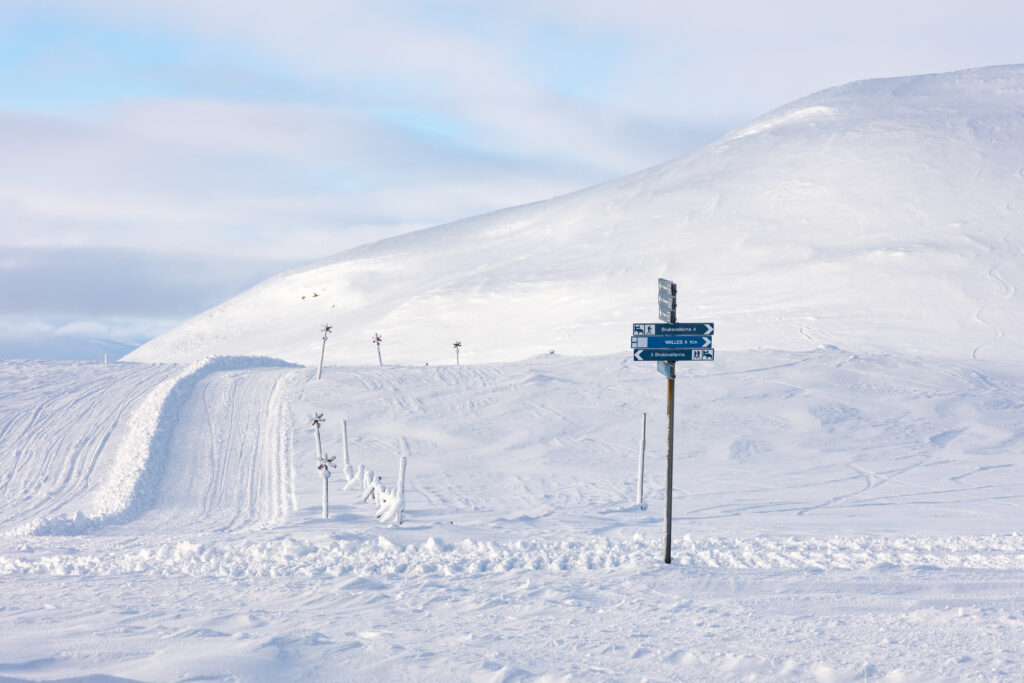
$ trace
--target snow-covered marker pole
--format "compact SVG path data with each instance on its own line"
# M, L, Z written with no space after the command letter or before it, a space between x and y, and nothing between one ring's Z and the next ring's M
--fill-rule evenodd
M459 360L459 355L462 344L461 341L457 341L452 344L455 350L456 358L456 363L458 367L460 363Z
M312 421L312 425L315 429L315 441L318 461L323 457L320 432L320 426L325 420L325 419L322 413L316 413Z
M643 500L644 490L644 475L645 457L646 435L646 413L642 413L642 425L641 436L639 446L639 456L637 482L636 497L637 504L640 510L646 510L646 505Z
M332 330L332 326L328 324L324 324L321 330L323 334L322 341L322 347L319 365L317 375L317 380L321 379L323 366L326 342L329 334Z
M659 277L658 285L659 319L664 323L634 323L631 347L635 361L658 361L658 371L667 376L667 429L664 563L671 564L674 425L675 367L677 361L714 361L714 351L712 347L713 323L678 323L676 319L677 305L677 284Z
M329 468L334 468L338 467L334 463L335 457L326 457L325 453L318 458L318 469L321 473L323 481L322 504L322 515L323 519L328 519L329 515L328 490L328 483L330 476Z
M354 472L350 462L349 452L348 437L347 420L343 420L343 473L347 481L351 481L354 476Z
M371 341L372 343L376 344L379 366L382 367L382 360L380 347L382 340L379 333L375 333Z
M407 462L407 456L401 455L399 462L399 473L396 488L392 490L384 490L378 500L379 508L377 514L378 519L385 523L394 523L401 525L403 521L405 508L405 478Z
M397 498L395 508L395 521L400 525L402 525L405 508L405 481L406 475L407 457L403 455L400 459L399 466L399 476L397 486Z

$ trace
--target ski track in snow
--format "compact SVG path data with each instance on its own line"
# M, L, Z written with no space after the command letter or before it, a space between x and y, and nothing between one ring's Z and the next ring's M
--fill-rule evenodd
M169 528L192 529L198 531L225 532L247 528L272 526L281 522L290 510L290 470L287 459L289 429L285 395L301 371L264 370L220 372L209 374L199 382L181 409L181 416L170 440L174 445L175 456L187 453L187 457L171 457L152 510L143 515L134 526L158 532Z
M1011 259L1003 259L993 264L988 270L986 275L995 282L999 289L999 293L1006 306L1013 306L1016 302L1018 289L1009 276L1003 274L1002 269L1007 266L1011 266L1019 261L1021 254L1021 248L1013 243L1009 232L1004 232L1000 239L999 253L1004 256L1009 252ZM978 308L975 314L975 319L980 323L992 329L992 339L982 343L975 347L971 354L971 359L977 359L981 350L986 346L1001 341L1005 335L1005 331L1000 325L994 325L987 320L982 315L986 307L983 305ZM1011 207L1007 207L1007 211L1012 211Z
M39 363L25 365L13 362L0 362L0 491L0 530L18 526L31 520L56 514L64 508L82 504L82 500L110 471L103 471L102 464L109 466L111 436L120 429L139 401L158 384L177 370L174 366L119 364L115 365Z
M187 413L190 402L203 393L196 390L197 385L205 386L208 377L227 370L288 365L275 359L215 357L191 365L156 385L134 406L129 425L116 450L116 455L102 484L91 491L91 503L84 503L72 513L42 515L6 532L10 534L63 534L86 533L100 526L130 521L152 507L156 498L165 504L171 487L165 486L165 474L173 475L184 473L188 482L192 484L201 468L195 466L196 453L187 439L210 420L196 420L195 413ZM204 495L189 491L175 502L209 504L209 498L231 487L223 486ZM99 390L75 388L72 394L74 402L88 405L99 402ZM43 491L56 490L58 501L64 498L65 480L51 483L44 479ZM265 412L258 402L244 401L239 404L255 411L250 418L257 423ZM236 424L232 421L219 421L218 425L207 430L213 437L222 428L230 431ZM265 416L276 424L274 433L280 433L281 412L279 408ZM218 448L206 450L216 455L215 475L225 470ZM51 409L50 401L44 401L43 406L32 409L29 423L34 425L42 408ZM115 398L117 417L124 412L127 403ZM245 375L244 383L260 379L260 374ZM180 506L171 514L179 522L183 511ZM15 470L20 449L15 449L15 461L9 465ZM245 477L253 470L242 466L239 470ZM281 468L275 451L272 467ZM68 460L75 461L77 452L68 453ZM233 406L230 401L216 409ZM252 447L259 443L257 431ZM50 420L63 424L56 415Z

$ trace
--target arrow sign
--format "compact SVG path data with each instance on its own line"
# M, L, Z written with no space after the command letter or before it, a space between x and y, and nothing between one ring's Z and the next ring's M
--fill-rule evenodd
M649 349L639 348L633 350L634 361L714 361L714 349Z
M677 284L664 278L659 278L658 284L659 286L659 295L663 295L673 297L675 297L677 290Z
M686 322L673 324L657 323L633 323L633 335L658 336L686 336L690 335L701 336L709 336L714 334L714 323L703 323Z
M633 336L631 339L631 347L635 349L638 348L662 348L666 349L681 348L712 348L712 337L708 336Z

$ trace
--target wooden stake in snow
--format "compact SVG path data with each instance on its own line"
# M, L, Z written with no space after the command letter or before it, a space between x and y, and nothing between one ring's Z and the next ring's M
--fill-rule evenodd
M459 355L461 347L462 346L461 341L456 341L453 345L456 355L457 367L459 364Z
M646 413L642 414L642 427L639 451L638 477L637 482L636 501L640 510L646 510L646 505L643 500L644 494L644 476L645 456L646 434Z
M379 334L375 333L371 341L375 344L377 348L377 352L378 356L379 366L382 367L382 363L381 352L380 347L382 340Z
M325 348L328 335L332 330L332 326L328 324L324 324L322 327L323 337L322 349L317 374L317 380L321 379L324 359Z

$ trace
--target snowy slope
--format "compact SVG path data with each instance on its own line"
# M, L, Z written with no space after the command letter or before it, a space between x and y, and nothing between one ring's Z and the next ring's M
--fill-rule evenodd
M328 351L335 363L376 363L369 335L381 332L385 363L452 362L451 342L461 339L466 361L511 360L549 351L579 355L609 353L625 348L630 323L655 317L655 279L663 275L680 283L680 318L717 322L717 347L726 351L763 348L801 350L828 343L852 350L1024 360L1024 349L1014 341L1024 332L1018 293L1024 268L1021 254L1024 184L1024 66L1006 66L946 74L858 82L817 93L768 114L693 155L580 192L370 244L271 279L184 324L128 355L130 361L192 361L210 354L259 354L311 365L319 358L319 325L335 324Z

